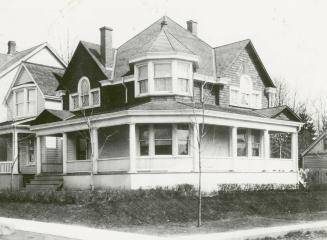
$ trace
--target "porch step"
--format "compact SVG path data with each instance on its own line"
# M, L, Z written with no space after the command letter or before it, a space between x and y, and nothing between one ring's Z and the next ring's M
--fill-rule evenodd
M61 190L61 189L63 185L63 177L59 175L38 175L31 179L30 183L26 184L26 190L29 191L50 191Z

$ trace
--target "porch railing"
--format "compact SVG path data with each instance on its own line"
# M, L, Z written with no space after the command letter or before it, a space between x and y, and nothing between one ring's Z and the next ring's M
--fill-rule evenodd
M12 164L14 164L10 161L6 161L8 162L0 162L0 174L3 173L11 173Z

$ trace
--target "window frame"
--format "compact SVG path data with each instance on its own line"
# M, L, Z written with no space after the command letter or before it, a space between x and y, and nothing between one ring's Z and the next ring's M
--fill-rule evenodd
M69 107L70 111L76 111L94 108L96 107L100 107L101 105L101 93L100 88L91 88L90 82L88 78L84 76L85 77L80 78L79 82L78 83L77 92L69 94ZM83 106L82 98L83 96L82 95L81 86L83 81L84 81L87 80L88 82L89 89L88 94L89 102L88 106ZM99 98L98 104L93 104L93 94L94 92L98 92ZM78 107L76 108L74 108L74 103L73 98L76 97L78 98Z
M172 93L174 92L173 85L173 62L171 61L153 61L153 93ZM155 70L155 66L157 65L169 65L170 67L170 77L155 77L156 73ZM170 89L168 90L156 90L156 80L157 80L160 79L169 80L170 82Z
M16 119L21 119L23 118L35 116L37 114L38 102L38 87L33 84L26 84L19 86L12 89L13 104L12 106L13 110L11 113L13 118ZM31 113L28 112L28 102L29 104L28 97L28 91L30 90L34 90L35 92L35 101L34 99L35 104L35 108L33 112ZM22 92L23 96L22 105L22 113L20 114L16 114L18 113L17 110L18 110L17 105L17 94L18 92Z
M261 109L262 107L262 93L261 91L255 90L253 88L253 79L248 75L244 74L240 76L239 81L240 81L239 86L230 86L229 93L229 105L234 106L247 108L256 109ZM248 78L248 80L252 81L251 85L251 89L242 89L241 83L242 79L242 78ZM249 104L242 104L242 95L245 94L249 95ZM237 91L238 93L237 100L236 102L232 101L232 91ZM254 95L258 95L258 101L254 103L253 98Z

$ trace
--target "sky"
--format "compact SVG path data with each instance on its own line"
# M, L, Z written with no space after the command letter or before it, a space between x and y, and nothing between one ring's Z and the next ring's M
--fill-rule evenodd
M186 27L186 21L191 19L198 22L198 36L213 47L249 38L253 43L260 57L272 78L284 80L291 88L296 90L298 98L310 102L327 94L327 81L325 73L327 62L327 1L321 0L232 0L196 0L86 0L31 0L27 1L13 0L0 0L0 52L6 52L8 40L16 40L17 49L21 50L43 42L48 42L60 53L72 52L80 40L100 43L99 27L106 26L113 28L113 41L114 47L118 47L126 41L150 25L165 14L181 25Z

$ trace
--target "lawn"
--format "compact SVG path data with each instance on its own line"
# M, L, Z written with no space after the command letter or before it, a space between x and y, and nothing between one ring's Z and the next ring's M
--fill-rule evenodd
M0 238L2 240L73 240L75 239L60 237L51 235L34 233L30 232L20 231L15 231L13 234L9 235L2 235Z
M322 240L327 238L327 232L324 230L318 230L316 231L298 231L290 232L282 236L274 237L267 237L252 239L248 239L251 240L310 240L308 239Z
M293 190L273 191L269 190L244 192L239 191L230 193L217 193L203 198L203 227L199 229L195 227L197 212L197 199L195 191L191 189L176 189L172 190L162 189L153 190L112 190L100 192L45 192L37 193L15 192L0 192L0 216L52 222L75 224L101 228L106 228L123 231L130 231L142 233L156 233L161 235L224 231L256 227L273 226L303 221L327 219L327 190L315 191Z

